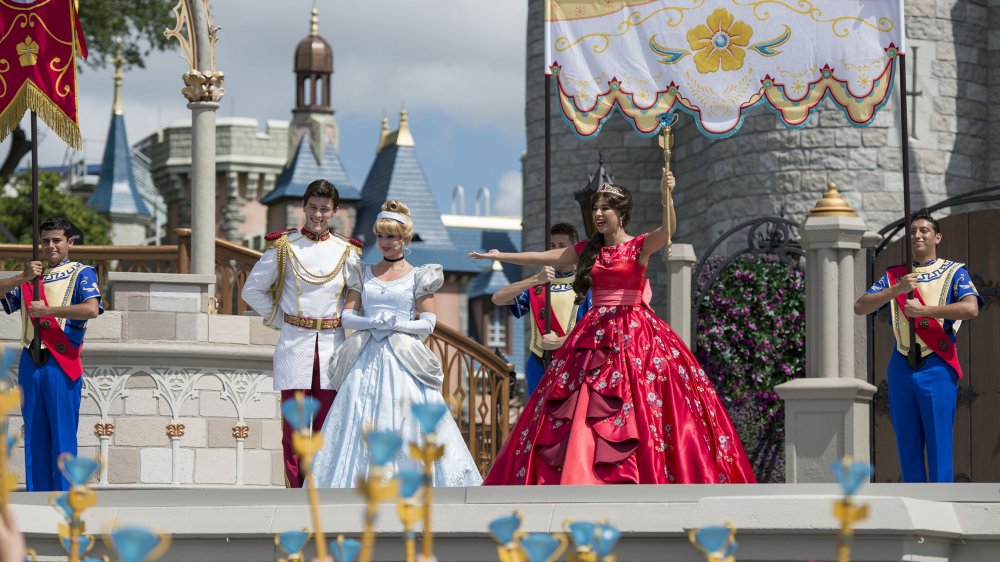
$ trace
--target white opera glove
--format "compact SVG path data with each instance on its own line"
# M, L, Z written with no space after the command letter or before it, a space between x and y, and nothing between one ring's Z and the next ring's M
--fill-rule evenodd
M418 335L429 335L433 333L436 323L436 314L428 312L421 312L417 320L410 320L406 321L398 320L394 317L390 319L388 329L404 333Z
M344 328L352 330L372 330L385 329L388 327L387 318L388 313L384 312L374 317L370 317L362 316L352 309L347 309L341 315L341 323Z

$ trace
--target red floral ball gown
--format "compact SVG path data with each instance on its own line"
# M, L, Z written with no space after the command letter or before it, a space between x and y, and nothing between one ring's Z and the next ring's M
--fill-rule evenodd
M735 483L756 482L738 436L713 387L692 353L666 322L657 317L641 299L647 268L637 263L645 234L620 244L602 248L592 270L592 308L576 326L551 363L503 447L484 484L489 485L638 483L643 484L693 483ZM587 242L576 245L578 255Z

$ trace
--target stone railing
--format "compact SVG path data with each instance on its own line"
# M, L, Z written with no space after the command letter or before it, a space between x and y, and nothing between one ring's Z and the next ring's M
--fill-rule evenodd
M218 279L207 275L111 272L106 273L110 306L102 316L89 322L83 357L85 367L83 397L78 435L81 455L100 456L107 460L98 480L101 485L118 487L201 486L283 486L279 395L271 389L271 364L277 332L265 327L258 316L209 314L210 291ZM509 365L484 347L452 329L440 324L426 344L440 356L445 367L447 396L472 453L485 474L508 432ZM20 315L0 315L0 339L14 344L20 335ZM10 467L24 481L23 447L15 448ZM14 415L10 425L12 432L20 431L21 419Z

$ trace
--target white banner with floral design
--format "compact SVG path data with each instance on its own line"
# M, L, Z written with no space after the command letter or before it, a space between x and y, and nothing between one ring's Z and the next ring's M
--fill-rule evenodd
M867 126L889 98L904 38L902 0L546 0L546 70L557 77L561 110L580 136L593 136L616 107L631 120L640 134L656 134L661 116L678 110L691 114L705 135L725 138L738 130L748 110L767 104L788 127L804 126L812 110L825 98L838 105L854 126Z

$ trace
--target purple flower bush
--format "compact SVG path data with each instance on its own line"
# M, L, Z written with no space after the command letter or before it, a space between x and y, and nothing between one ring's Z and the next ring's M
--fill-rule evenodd
M804 376L805 350L805 292L804 273L796 263L790 263L771 253L757 256L745 255L728 265L720 274L703 298L696 326L697 358L712 381L739 434L759 482L784 482L784 414L782 404L773 390L776 385ZM723 264L724 258L709 258L697 275L697 286L701 291Z

